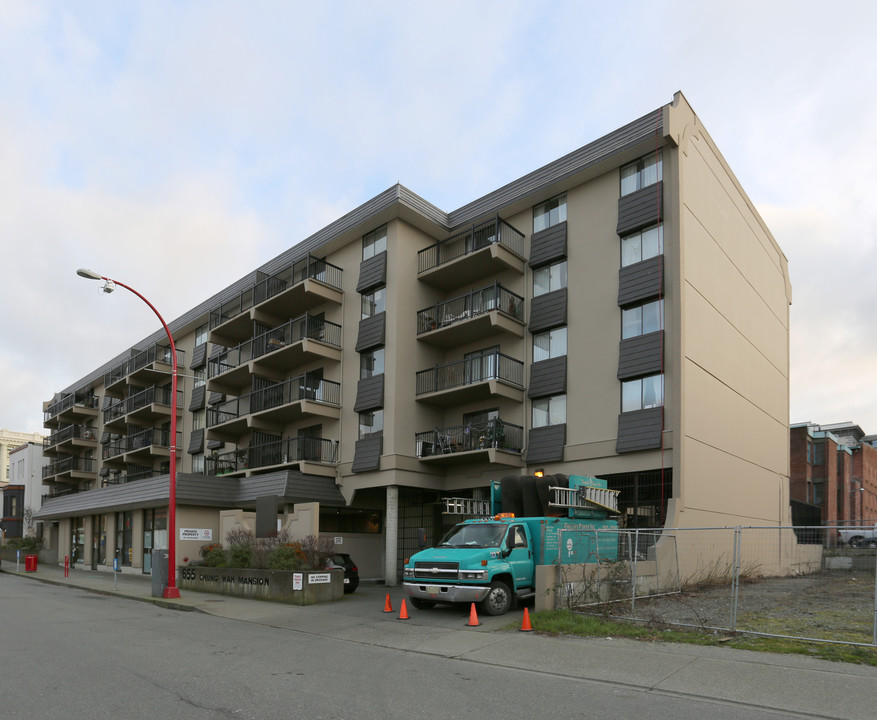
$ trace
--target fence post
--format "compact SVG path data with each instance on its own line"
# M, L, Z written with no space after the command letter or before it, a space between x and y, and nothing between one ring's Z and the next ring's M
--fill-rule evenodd
M632 556L631 598L631 613L633 617L636 617L635 605L636 601L637 570L639 535L639 528L635 528L634 545Z
M734 529L733 569L732 578L732 604L730 628L731 632L736 632L736 627L738 604L739 578L740 552L740 547L741 527L737 525Z
M872 644L877 645L877 553L875 553L875 578L874 601L874 614L872 636Z

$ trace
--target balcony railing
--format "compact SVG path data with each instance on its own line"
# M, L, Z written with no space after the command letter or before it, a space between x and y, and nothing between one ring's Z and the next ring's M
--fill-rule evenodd
M438 303L417 313L417 333L419 334L457 323L495 310L523 322L524 310L524 298L496 283L480 289L471 291L465 295Z
M499 380L523 388L524 384L524 363L497 351L497 352L437 366L417 373L416 378L416 394L418 395L471 385L488 380Z
M247 415L305 400L311 400L340 407L341 389L340 383L322 379L312 374L306 373L297 377L260 389L209 408L207 412L207 426L213 427Z
M96 440L95 428L76 424L72 424L63 427L43 440L43 449L45 450L73 439Z
M142 408L154 404L166 406L171 406L172 391L170 387L163 387L151 386L138 391L126 398L114 402L103 411L104 423L109 423L118 418ZM181 408L183 404L183 391L178 389L177 394L177 408Z
M113 385L141 369L158 362L168 365L172 365L171 351L169 345L156 344L156 345L138 352L127 360L112 368L104 374L104 387ZM185 354L183 350L176 349L176 357L178 366L182 367L185 362Z
M244 363L305 339L313 339L341 348L341 326L306 313L299 317L228 350L208 362L208 377L213 378L237 367Z
M90 391L78 391L73 393L69 393L47 407L44 413L44 421L48 421L62 413L76 406L88 408L97 408L99 404L99 398Z
M434 429L432 431L417 433L415 437L417 457L428 457L495 448L518 453L523 451L523 427L496 419L482 422Z
M209 319L209 329L213 329L248 310L255 305L255 292L253 286L240 292L238 295L222 304L219 308L210 312Z
M333 464L338 462L338 441L329 439L303 436L287 438L219 454L206 458L206 474L221 475L245 471L259 468L305 461L318 463Z
M524 234L498 217L475 225L451 237L436 243L418 252L418 273L422 273L438 266L469 254L495 243L502 244L522 257L524 253Z
M116 436L103 446L102 459L107 460L123 454L152 447L165 448L170 448L170 431L162 428L146 428L133 432L123 437ZM176 446L178 452L182 436L181 432L177 432L177 441Z
M43 479L49 478L53 476L70 472L77 472L92 473L96 472L96 461L94 458L72 457L65 457L57 460L42 468L42 475Z

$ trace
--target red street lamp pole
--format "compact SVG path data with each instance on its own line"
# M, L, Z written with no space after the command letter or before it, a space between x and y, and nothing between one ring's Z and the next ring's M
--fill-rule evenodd
M158 310L141 294L129 286L119 281L111 279L91 270L85 269L78 269L77 274L84 278L104 281L103 292L108 293L113 291L117 285L127 289L145 302L158 318L162 325L169 340L172 364L171 408L169 485L168 542L169 561L168 566L168 582L163 593L163 597L168 599L179 598L180 594L176 584L175 540L176 532L176 460L177 388L178 367L174 340L168 327Z

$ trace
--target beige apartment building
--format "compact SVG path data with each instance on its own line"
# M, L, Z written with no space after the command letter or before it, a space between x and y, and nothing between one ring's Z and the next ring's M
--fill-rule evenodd
M178 565L196 556L205 536L218 540L220 511L242 510L270 520L291 516L302 503L319 503L319 531L355 557L363 576L397 582L404 557L416 550L421 528L431 543L453 519L442 514L444 496L484 498L491 481L510 474L573 473L601 477L619 491L623 527L699 527L789 524L789 309L791 294L786 258L686 99L678 92L672 102L583 147L448 214L400 185L393 186L170 323L182 374L178 394L177 527L189 531L176 542ZM162 329L64 390L44 405L52 494L38 514L60 554L96 568L109 567L114 557L132 570L148 572L151 548L167 546L170 350Z

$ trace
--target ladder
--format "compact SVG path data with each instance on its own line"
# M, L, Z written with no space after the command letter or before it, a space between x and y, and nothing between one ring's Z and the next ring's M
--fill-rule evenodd
M601 488L596 488L582 485L576 488L550 487L548 491L554 491L554 502L549 502L549 506L577 509L592 509L596 507L614 513L618 513L618 496L621 490L613 490Z
M472 516L486 516L490 514L490 502L486 500L481 500L469 498L443 498L445 505L443 514L469 515Z

